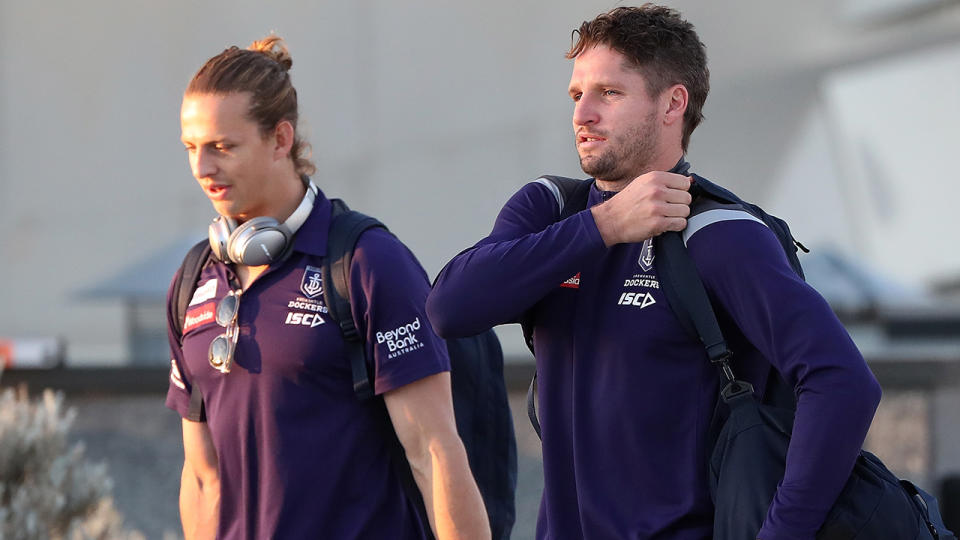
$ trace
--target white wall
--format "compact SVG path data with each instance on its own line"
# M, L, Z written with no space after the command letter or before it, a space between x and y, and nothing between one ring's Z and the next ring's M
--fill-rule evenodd
M960 176L956 170L960 137L955 126L960 125L960 68L960 44L930 47L834 71L820 78L817 91L776 173L776 186L768 199L769 206L791 213L790 222L799 239L814 245L830 244L879 272L916 288L929 288L960 273L960 252L949 247L960 223L954 195Z
M347 198L355 207L378 215L412 246L432 274L461 246L483 236L501 202L525 180L545 171L576 173L568 134L565 49L571 22L587 16L552 10L544 15L508 2L488 2L482 6L452 7L444 2L290 3L284 9L254 2L99 2L65 5L5 2L0 5L0 119L0 226L9 233L0 246L0 335L65 335L70 358L76 362L124 361L124 312L118 302L77 299L77 292L187 235L202 235L213 211L191 178L179 139L179 101L184 85L203 61L232 43L243 46L273 30L287 39L294 59L292 74L300 95L304 132L315 148L319 184L331 194Z
M164 2L93 0L84 3L0 1L0 230L0 336L61 335L67 339L69 358L75 362L125 362L124 313L119 301L79 299L77 292L189 235L202 236L213 212L190 176L179 139L178 109L182 88L202 62L229 44L245 45L273 30L287 39L294 59L292 74L300 95L303 131L314 146L319 183L329 194L346 198L354 207L379 216L412 247L432 275L449 257L487 232L500 205L524 182L542 173L579 175L570 133L567 82L571 63L563 58L573 27L612 6L613 2L511 2L503 0L463 4L434 1L312 2ZM710 54L713 86L706 110L707 121L694 136L690 154L698 171L761 201L774 196L781 178L796 182L797 138L820 129L807 115L820 98L818 76L837 62L855 63L870 51L915 39L956 39L960 34L960 9L893 27L855 27L834 18L829 0L785 4L751 0L724 3L690 0L672 2L696 24ZM808 144L821 149L826 143L816 135ZM785 218L806 209L782 208ZM523 351L513 339L508 348Z
M877 267L911 282L928 283L960 274L960 251L952 248L960 220L955 194L960 185L960 173L957 169L960 144L960 44L917 51L849 69L825 80L825 95L837 142L841 183L847 194L851 221L857 224L858 253Z

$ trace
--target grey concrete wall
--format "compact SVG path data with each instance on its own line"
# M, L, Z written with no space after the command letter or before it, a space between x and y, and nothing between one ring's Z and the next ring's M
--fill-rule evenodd
M292 75L300 94L303 132L313 144L320 185L332 195L345 197L357 208L380 216L412 247L432 275L452 255L485 234L501 204L523 183L544 172L579 175L569 128L571 105L565 91L571 63L563 58L573 26L613 5L605 1L447 3L439 0L344 2L163 2L96 0L85 2L0 2L0 179L0 336L63 335L74 363L127 362L126 311L117 299L90 300L78 294L122 269L188 237L201 237L213 211L191 178L179 140L178 104L186 81L205 59L231 44L245 45L273 29L288 40L294 59ZM828 0L800 4L741 0L720 4L703 0L670 1L696 24L710 54L713 89L706 108L707 121L694 136L690 155L698 169L755 199L765 201L791 172L783 169L818 98L818 82L825 73L899 50L959 39L960 9L950 1L940 11L872 25L844 18ZM837 166L827 154L804 156L828 170ZM788 218L807 208L774 207ZM522 354L522 346L511 338L507 351ZM166 275L149 283L152 288L165 287Z

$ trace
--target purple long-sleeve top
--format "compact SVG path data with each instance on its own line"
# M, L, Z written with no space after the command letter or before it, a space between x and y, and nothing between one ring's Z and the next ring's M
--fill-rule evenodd
M535 181L523 187L504 205L489 236L451 260L441 273L427 301L427 312L437 332L444 337L470 335L488 327L525 318L532 323L537 370L545 481L537 528L538 539L582 538L709 539L712 533L712 506L707 485L708 430L721 380L718 369L710 364L701 345L684 331L660 290L656 257L650 242L605 246L589 209L557 222L561 211L551 191ZM774 234L762 223L738 208L694 208L684 238L737 359L733 369L762 393L772 365L796 391L797 410L785 475L757 537L765 540L812 539L850 473L881 395L879 386L851 339L821 296L793 272ZM616 195L592 187L587 208Z

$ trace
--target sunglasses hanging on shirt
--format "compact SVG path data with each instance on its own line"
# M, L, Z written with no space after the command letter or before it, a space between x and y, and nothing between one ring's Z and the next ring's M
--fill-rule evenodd
M231 290L217 303L215 317L217 324L225 328L225 332L217 336L210 344L208 354L210 365L215 369L225 374L231 370L239 334L238 316L240 299L243 290Z

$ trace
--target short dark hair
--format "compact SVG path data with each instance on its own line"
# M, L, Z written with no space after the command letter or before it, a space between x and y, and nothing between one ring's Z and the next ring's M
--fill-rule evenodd
M604 45L624 55L632 67L642 72L647 82L647 90L653 97L674 84L684 84L690 98L684 116L682 146L686 152L691 134L703 119L702 109L709 90L709 73L705 47L696 33L693 25L683 19L678 11L665 7L647 3L639 7L617 7L586 22L572 32L572 46L566 55L567 59L573 59L586 50L598 45Z
M309 175L315 173L315 167L308 157L310 147L297 132L298 112L297 94L288 72L292 65L292 59L281 37L272 34L262 40L253 42L246 50L233 46L211 58L199 69L188 84L185 94L223 94L248 92L252 95L248 117L258 124L262 133L268 133L284 120L291 122L295 133L290 155L299 174Z

